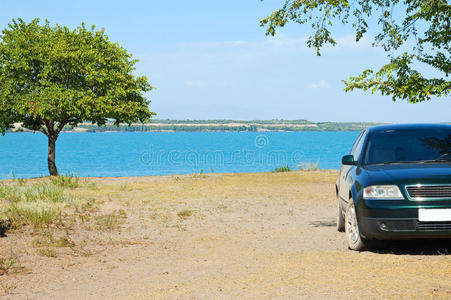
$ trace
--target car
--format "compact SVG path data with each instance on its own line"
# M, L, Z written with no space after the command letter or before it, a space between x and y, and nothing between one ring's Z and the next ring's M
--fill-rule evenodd
M344 231L349 249L359 251L370 250L385 240L424 239L451 239L451 125L441 124L397 124L371 127L361 132L348 155L342 156L342 165L335 185L338 203L337 224L338 231Z

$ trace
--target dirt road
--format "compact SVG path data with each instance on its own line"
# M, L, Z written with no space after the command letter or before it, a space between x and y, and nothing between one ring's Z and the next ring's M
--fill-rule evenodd
M333 184L337 175L334 171L315 172L264 173L260 174L219 174L111 179L88 179L97 184L98 189L84 193L104 200L101 210L122 208L127 214L119 232L106 232L85 231L78 234L87 241L86 254L58 253L57 257L45 257L38 255L32 247L26 247L32 238L16 232L0 239L0 250L14 249L18 254L23 270L15 274L0 276L0 294L6 299L305 299L422 298L451 299L451 256L446 255L450 245L441 243L398 243L383 251L358 253L347 250L343 234L335 230L335 201Z

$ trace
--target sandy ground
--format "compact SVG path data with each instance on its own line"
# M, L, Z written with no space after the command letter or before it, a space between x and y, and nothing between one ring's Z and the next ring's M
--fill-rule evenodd
M120 207L126 211L127 217L118 232L103 232L85 231L77 234L89 240L98 240L85 254L63 253L55 257L43 257L36 254L36 249L29 247L31 237L14 232L0 239L0 251L18 251L22 272L0 276L0 296L6 299L312 299L330 299L451 298L451 256L447 255L450 243L432 242L395 243L383 251L358 253L347 250L344 235L335 230L335 207L334 182L338 173L331 171L302 172L251 174L222 174L106 179L88 179L99 186L99 190L92 192L95 197L108 199L102 204L102 210Z

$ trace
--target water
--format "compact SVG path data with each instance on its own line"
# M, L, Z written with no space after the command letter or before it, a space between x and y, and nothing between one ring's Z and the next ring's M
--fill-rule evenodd
M256 172L271 171L276 167L287 165L294 169L301 163L314 163L319 161L319 169L339 169L342 155L347 154L359 132L141 132L133 133L111 132L109 133L62 133L57 141L56 150L56 163L61 174L71 173L81 176L135 176L198 173L199 172ZM24 178L48 175L47 164L47 137L40 133L11 133L0 137L0 178L12 177L12 171L15 177Z

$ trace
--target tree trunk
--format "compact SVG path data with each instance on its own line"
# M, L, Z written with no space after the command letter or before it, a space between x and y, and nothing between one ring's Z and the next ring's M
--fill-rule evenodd
M55 145L57 137L57 136L58 135L54 136L50 134L48 136L48 169L51 177L52 176L58 176L59 174L56 166L55 159L55 149L56 151Z

